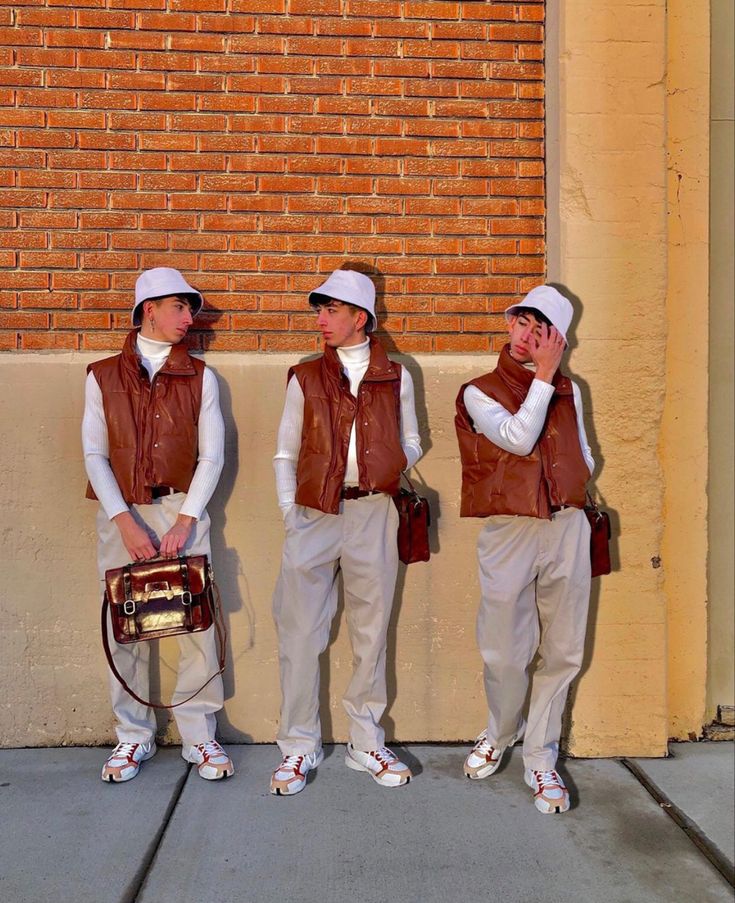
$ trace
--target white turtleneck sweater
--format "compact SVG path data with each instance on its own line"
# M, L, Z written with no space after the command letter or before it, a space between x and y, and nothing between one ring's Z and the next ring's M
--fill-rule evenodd
M276 453L274 457L278 503L284 515L294 505L297 482L296 475L302 435L304 404L303 391L297 379L293 377L288 384L285 404L278 432ZM401 389L400 393L401 413L401 444L407 459L407 469L411 467L421 458L422 454L415 407L413 381L405 367L401 367ZM350 392L356 397L359 386L368 368L370 356L369 338L362 344L335 349L350 383ZM346 485L357 485L359 481L356 448L356 430L353 422L349 445L346 471L344 481Z
M534 378L527 394L517 413L513 415L501 404L487 396L475 386L468 386L465 390L463 399L476 431L482 434L498 447L513 454L524 456L530 454L539 438L545 422L548 408L554 389L550 383ZM584 425L581 393L576 383L572 382L573 393L581 451L591 475L594 470L595 464L588 442ZM534 364L523 364L528 369L535 372Z
M199 519L216 487L224 462L224 422L220 411L217 379L209 368L205 368L203 376L202 397L198 423L198 462L188 493L179 513ZM82 440L86 471L92 487L109 520L129 509L123 498L109 463L109 443L101 390L92 372L89 372L85 386L85 407L82 428ZM166 361L172 348L171 344L148 339L139 334L136 341L138 355L151 380Z

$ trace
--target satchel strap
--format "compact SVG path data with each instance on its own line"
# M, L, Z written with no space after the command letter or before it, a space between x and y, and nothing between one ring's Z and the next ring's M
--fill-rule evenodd
M168 705L143 699L130 688L114 664L111 652L108 633L107 618L109 603L107 592L104 593L101 614L101 628L104 651L111 671L120 684L133 699L145 706L157 709L170 710L189 702L202 692L215 678L224 672L226 663L227 630L222 613L221 596L215 580L211 564L208 564L208 574L213 591L214 603L212 614L216 634L218 642L218 668L197 691L178 703ZM186 576L185 592L189 592L188 575L188 566L185 562ZM126 575L129 585L130 581L129 568L125 568L123 575L124 582ZM125 589L126 599L133 597L127 584ZM205 594L206 604L210 604L209 597ZM182 571L182 580L185 572Z

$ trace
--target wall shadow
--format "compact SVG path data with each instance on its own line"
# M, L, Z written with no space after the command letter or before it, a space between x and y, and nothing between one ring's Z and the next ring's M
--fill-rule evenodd
M605 458L596 432L594 420L594 407L588 381L574 373L569 363L569 359L578 344L577 328L583 312L583 304L580 298L565 285L560 283L549 283L570 301L574 310L568 337L568 347L563 360L563 367L580 389L585 417L585 427L588 441L595 463L595 473L589 484L590 494L610 516L611 528L610 550L612 571L617 571L621 569L618 538L620 534L620 516L618 511L608 505L605 498L596 487L596 481L604 467ZM600 594L602 576L592 579L583 661L579 674L571 684L564 713L560 747L567 755L569 745L573 738L573 709L576 698L579 681L589 669L594 653L599 612Z

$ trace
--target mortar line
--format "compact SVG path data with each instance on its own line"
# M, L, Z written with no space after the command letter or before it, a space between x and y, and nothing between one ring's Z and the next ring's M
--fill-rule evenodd
M142 891L158 852L161 846L170 822L183 792L191 770L191 763L179 779L178 783L165 811L160 827L154 836L149 846L148 851L122 899L122 903L137 903L139 896Z
M731 886L735 888L735 867L714 842L710 840L698 825L664 793L636 763L626 757L619 760L622 766L629 770L644 788L659 805L717 870Z

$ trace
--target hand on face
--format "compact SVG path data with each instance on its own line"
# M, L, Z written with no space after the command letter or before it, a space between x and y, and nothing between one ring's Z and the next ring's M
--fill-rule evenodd
M556 328L541 322L538 334L531 334L529 341L529 352L531 359L536 366L536 374L539 379L550 382L559 366L565 347L565 341Z

